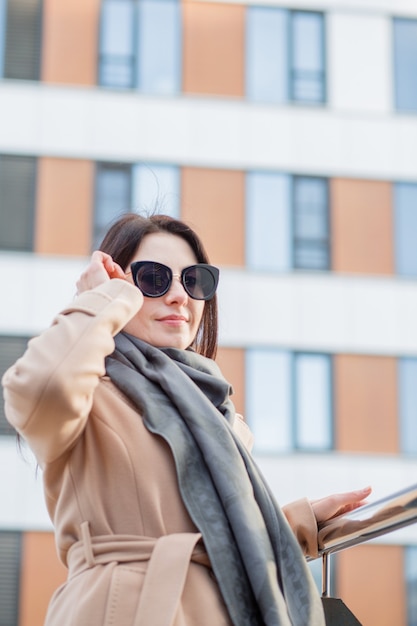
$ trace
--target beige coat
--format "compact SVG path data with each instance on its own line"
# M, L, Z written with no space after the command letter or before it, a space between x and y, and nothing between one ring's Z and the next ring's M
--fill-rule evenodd
M104 358L114 350L113 338L141 306L142 297L139 290L124 281L115 279L81 295L54 320L54 324L40 336L30 341L27 352L6 373L3 379L7 418L29 443L43 471L45 497L50 516L55 528L59 556L69 569L68 580L52 598L46 622L47 626L223 626L231 623L199 535L181 500L172 455L165 441L147 430L136 410L104 374ZM286 509L286 514L304 550L314 554L317 549L316 523L308 501L299 501ZM235 427L244 439L249 439L246 425L237 417Z

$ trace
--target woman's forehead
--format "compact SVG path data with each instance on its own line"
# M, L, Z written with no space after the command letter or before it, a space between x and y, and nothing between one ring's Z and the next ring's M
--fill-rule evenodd
M144 237L137 250L132 261L145 260L157 261L165 264L169 266L173 263L177 263L183 267L193 264L197 261L196 256L188 242L178 235L164 232L149 233Z

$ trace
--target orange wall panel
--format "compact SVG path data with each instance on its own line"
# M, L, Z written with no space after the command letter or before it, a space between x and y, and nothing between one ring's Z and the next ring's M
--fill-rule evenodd
M235 406L237 412L244 416L244 396L245 374L244 349L220 347L218 351L216 360L225 378L233 386L233 394L231 398Z
M93 206L94 178L94 163L89 161L54 158L40 158L38 162L38 172L37 205L35 227L35 251L39 253L70 255L85 255L90 254Z
M182 191L182 202L181 213L182 219L189 223L201 236L212 263L223 265L243 266L245 261L244 246L244 216L245 180L244 173L240 171L206 169L184 167L182 171L181 187Z
M242 97L244 93L244 47L245 7L240 5L199 2L191 0L183 0L183 89L185 93L207 94Z
M44 0L43 7L43 49L41 75L43 81L53 83L62 83L84 85L94 85L97 81L98 37L100 4L100 0Z
M387 453L395 453L399 451L397 379L397 364L395 358L387 357L352 355L334 355L335 432L337 450L348 451Z
M65 581L67 574L67 570L60 562L57 555L53 533L27 532L22 535L22 554L20 592L19 626L43 626L49 601L55 589Z
M373 274L394 274L394 266L392 191L391 184L387 182L340 179L332 179L330 185L332 245L332 267L333 271Z
M355 547L344 551L337 555L337 593L333 594L341 598L363 626L407 626L403 557L403 549L397 546L367 545Z

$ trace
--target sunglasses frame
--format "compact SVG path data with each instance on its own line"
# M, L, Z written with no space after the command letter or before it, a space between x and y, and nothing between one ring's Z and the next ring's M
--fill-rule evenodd
M170 267L154 261L138 261L131 263L130 267L133 280L137 288L142 292L145 297L156 298L165 295L169 290L172 284L174 276L178 276L178 274L174 274ZM194 300L209 301L214 297L217 289L219 278L219 269L212 265L204 263L198 263L186 267L181 271L180 278L181 283L188 296ZM138 269L148 264L155 265L168 271L169 281L167 287L160 293L153 295L144 292L137 282L136 280ZM194 268L203 268L209 271L213 279L214 286L208 296L202 298L198 298L192 295L188 289L184 277L186 272Z

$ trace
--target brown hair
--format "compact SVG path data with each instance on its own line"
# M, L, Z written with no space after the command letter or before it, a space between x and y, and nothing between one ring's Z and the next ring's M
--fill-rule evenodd
M179 236L187 242L195 254L198 263L210 263L208 256L198 235L185 223L166 215L156 214L147 217L134 213L126 213L111 226L99 247L100 250L110 255L125 271L143 239L148 234L164 232ZM196 336L192 346L198 353L210 358L215 358L217 352L218 330L218 322L217 299L216 295L205 303L202 319Z

